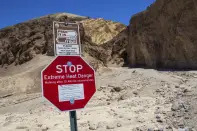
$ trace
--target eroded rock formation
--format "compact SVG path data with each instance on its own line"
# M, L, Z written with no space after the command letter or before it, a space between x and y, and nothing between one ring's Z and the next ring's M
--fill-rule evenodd
M52 21L61 21L76 22L81 23L80 28L80 32L82 45L84 53L89 55L93 57L97 60L106 65L107 60L113 58L113 52L112 46L104 46L104 45L123 46L119 43L125 38L118 38L117 41L111 40L115 37L120 35L118 34L126 29L126 26L117 22L107 21L103 19L92 19L75 15L64 13L50 15L32 20L12 26L0 30L0 66L9 65L13 63L16 65L22 64L32 59L38 54L46 54L50 56L54 55L52 27ZM116 62L119 56L114 58L114 60L110 60ZM118 51L122 51L122 48L116 47Z
M197 67L197 32L197 0L157 0L154 4L149 7L146 11L140 13L133 16L130 22L129 29L129 44L127 49L128 59L130 66L140 66L154 68L178 68L176 69L189 68L196 69Z

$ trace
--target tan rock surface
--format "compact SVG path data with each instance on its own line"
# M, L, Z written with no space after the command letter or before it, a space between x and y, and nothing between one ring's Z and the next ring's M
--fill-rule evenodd
M102 44L103 44L111 40L117 35L125 29L126 29L125 25L115 22L109 21L107 21L101 18L97 19L91 19L83 20L82 22L84 27L85 35L91 38L92 42L99 45Z
M196 58L197 50L197 0L157 0L154 4L150 6L147 10L136 15L131 18L129 29L129 45L127 50L128 56L128 60L131 66L142 66L154 68L160 67L171 68L197 68L197 56Z

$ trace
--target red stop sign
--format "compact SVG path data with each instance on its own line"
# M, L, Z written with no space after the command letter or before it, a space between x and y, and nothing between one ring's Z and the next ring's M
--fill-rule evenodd
M57 56L54 61L42 71L41 75L42 81L42 88L43 96L58 108L59 110L64 111L73 110L77 109L84 108L95 92L96 91L94 70L79 56Z

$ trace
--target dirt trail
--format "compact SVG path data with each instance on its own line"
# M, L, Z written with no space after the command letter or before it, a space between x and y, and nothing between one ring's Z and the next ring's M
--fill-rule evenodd
M78 119L78 126L80 131L94 130L101 131L107 130L112 131L130 131L161 130L168 131L180 129L190 129L194 130L197 129L196 122L197 124L196 101L195 103L197 92L196 93L197 83L197 71L182 71L178 72L162 71L158 71L150 69L109 68L102 68L97 71L97 92L93 98L86 107L85 109L77 111ZM0 130L13 131L13 130L36 131L48 131L59 130L57 131L69 130L69 121L68 112L59 112L56 108L41 97L41 93L32 93L34 94L15 95L3 98L0 98Z

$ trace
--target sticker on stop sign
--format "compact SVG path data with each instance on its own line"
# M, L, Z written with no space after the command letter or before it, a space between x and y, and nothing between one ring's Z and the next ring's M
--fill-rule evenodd
M62 111L76 110L77 109L84 108L85 106L96 91L95 80L95 75L94 71L91 66L90 66L79 56L58 56L50 65L43 70L41 74L42 76L42 84L43 96L53 104L59 109Z

